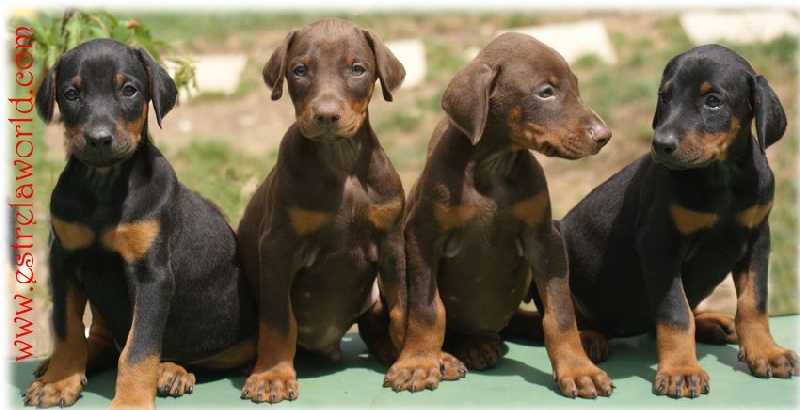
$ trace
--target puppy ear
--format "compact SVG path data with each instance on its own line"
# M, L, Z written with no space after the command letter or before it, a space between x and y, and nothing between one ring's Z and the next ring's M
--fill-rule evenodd
M173 80L164 69L153 60L144 49L140 48L138 51L148 77L150 97L155 111L157 123L161 128L161 120L175 105L177 98L177 89Z
M771 145L781 139L785 131L787 125L787 121L784 109L778 97L769 85L765 77L759 75L752 78L754 117L756 124L756 132L762 154Z
M405 77L406 73L403 65L383 43L375 33L369 30L362 30L376 59L377 74L381 84L384 100L389 101L393 100L392 94L400 87Z
M671 76L671 68L674 63L677 59L683 55L683 54L677 56L672 58L667 64L664 69L662 73L662 77L659 85L657 97L656 106L652 123L652 128L655 130L657 126L660 122L661 118L664 114L665 106L660 102L661 93L665 86Z
M52 119L56 98L56 76L58 65L60 60L57 60L50 69L46 76L39 86L35 100L35 105L39 114L44 121L48 124Z
M273 51L272 55L262 69L262 76L267 86L272 90L271 99L276 100L281 99L283 88L283 81L285 74L287 62L287 56L288 50L293 40L297 30L292 30L287 35L280 46Z
M458 72L448 85L441 99L441 106L447 112L450 122L467 136L473 146L480 141L488 116L490 96L493 90L497 71L485 64L472 62Z

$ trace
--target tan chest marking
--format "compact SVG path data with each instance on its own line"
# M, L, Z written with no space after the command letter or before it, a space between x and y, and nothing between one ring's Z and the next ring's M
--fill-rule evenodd
M736 216L737 223L746 228L751 230L759 226L768 215L773 205L773 201L768 202L770 203L759 205L755 205L740 212Z
M291 225L295 233L299 236L304 236L317 231L334 219L334 215L330 213L313 211L293 207L288 209L288 213Z
M516 203L512 205L511 210L512 215L523 222L530 228L539 224L543 221L549 206L549 196L547 191L543 190L527 199Z
M103 232L101 236L101 243L104 248L118 253L129 263L141 260L151 247L156 238L160 232L160 226L158 222L154 220L145 220L128 223L122 223Z
M387 231L393 227L399 216L402 209L402 202L398 200L386 204L370 205L367 210L367 216L369 220L377 229Z
M712 228L718 220L717 214L694 211L677 204L670 205L669 211L675 225L679 232L684 235L688 235L704 229Z
M51 216L51 223L54 231L64 249L68 251L74 251L80 249L87 248L92 245L95 239L94 232L87 226L82 224L67 222Z
M480 208L474 205L461 205L449 206L438 203L436 203L433 210L436 221L438 222L441 228L445 231L451 230L460 226L473 219L478 215Z

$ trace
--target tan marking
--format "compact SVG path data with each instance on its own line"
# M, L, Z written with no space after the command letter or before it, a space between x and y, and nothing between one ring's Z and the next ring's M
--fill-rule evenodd
M750 271L733 276L737 297L735 321L741 351L745 353L745 361L751 361L763 356L766 351L775 344L769 329L768 315L758 305L754 278L755 272Z
M728 148L735 139L741 127L739 119L733 116L730 121L728 130L713 133L691 132L687 134L685 142L681 144L686 146L690 150L702 150L694 162L701 164L707 164L714 160L721 161L726 160Z
M402 201L398 200L386 204L370 205L367 210L367 216L370 221L377 229L387 231L393 227L402 209Z
M325 225L333 221L334 215L326 212L319 212L292 207L288 211L289 218L293 229L298 236L304 236L319 230Z
M129 363L127 359L129 355L129 348L134 328L132 327L129 334L128 343L121 353L118 370L115 388L115 394L110 407L137 408L152 408L154 404L159 374L159 367L160 359L158 354L153 354L143 359L137 363Z
M535 226L541 223L545 218L546 212L549 207L549 197L547 189L542 191L525 200L515 203L511 208L511 212L513 216L519 219L529 227Z
M664 84L662 93L669 93L669 92L671 88L671 83L672 82L668 81Z
M80 76L75 76L72 81L72 85L77 88L80 88L82 84L82 77Z
M670 205L669 211L675 225L679 232L684 235L688 235L704 229L712 228L718 220L718 215L711 213L700 212L689 209L677 204Z
M740 212L736 215L736 222L748 229L753 229L759 226L768 215L773 205L773 200L766 204L755 205Z
M54 231L64 249L68 251L74 251L80 249L87 248L94 243L95 236L91 228L83 224L67 222L51 216L51 223Z
M703 82L700 87L700 94L703 95L707 94L711 91L712 87L710 83L708 82Z
M434 206L434 215L441 228L446 231L456 228L473 219L478 215L479 207L472 205L459 205L449 206L437 203Z
M554 75L552 75L549 77L549 81L554 87L558 87L560 83L560 81L558 77Z
M114 81L115 85L117 88L121 88L124 84L126 79L125 75L121 74L116 74L114 77Z
M160 226L158 222L154 220L146 220L128 223L122 223L106 230L102 233L101 240L102 245L107 249L118 253L129 263L141 260L151 247L156 238L160 232Z
M349 53L346 56L346 62L348 66L352 66L355 61L355 57L353 54Z
M661 323L656 323L656 332L657 350L659 362L659 369L675 364L688 364L697 362L695 350L694 329L694 322L693 318L689 318L689 326L686 330L674 325Z
M255 336L234 346L211 358L198 363L193 363L205 369L218 369L220 370L237 368L252 362L256 358L257 348Z

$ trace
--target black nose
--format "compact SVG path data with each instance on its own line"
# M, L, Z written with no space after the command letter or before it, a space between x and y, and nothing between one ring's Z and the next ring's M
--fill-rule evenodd
M87 130L84 135L88 146L92 148L99 148L110 147L113 139L113 134L110 129L104 128L94 128L96 129Z
M662 156L669 156L673 154L678 148L679 142L678 138L676 134L670 132L670 133L659 134L657 133L654 137L652 144L653 149L656 154Z
M335 101L327 100L316 103L313 108L314 112L314 119L317 124L322 125L332 125L339 121L341 117L341 106Z

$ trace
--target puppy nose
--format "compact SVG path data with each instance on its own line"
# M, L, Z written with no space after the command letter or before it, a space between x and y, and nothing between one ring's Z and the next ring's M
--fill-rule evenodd
M316 103L313 108L314 112L314 119L317 124L322 125L331 125L336 123L341 117L341 106L336 101L326 100Z
M678 147L678 138L676 134L672 132L662 133L657 133L654 137L652 144L653 150L657 155L666 156L672 155L676 151Z
M604 124L595 124L590 127L589 131L590 137L592 140L600 145L605 145L612 138L612 134L609 128Z
M113 135L110 129L102 127L91 129L85 132L84 136L88 145L93 148L107 147L111 145L113 139Z

